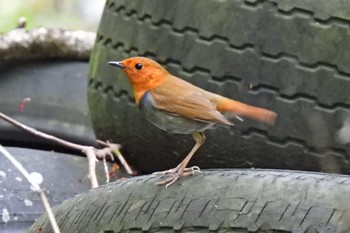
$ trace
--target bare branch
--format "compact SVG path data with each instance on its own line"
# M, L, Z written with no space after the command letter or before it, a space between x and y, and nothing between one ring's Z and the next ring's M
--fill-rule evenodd
M1 118L15 126L24 130L32 134L37 136L54 142L60 145L73 149L83 152L85 152L86 148L86 146L82 146L77 144L66 141L56 137L39 131L33 128L27 126L11 118L0 112L0 118Z
M100 141L98 141L100 144L106 146L105 148L99 149L89 146L85 146L69 142L51 135L41 132L33 128L27 126L11 118L0 112L0 118L25 131L37 136L53 142L68 148L76 150L85 153L88 159L89 167L89 178L92 188L98 187L98 183L96 175L96 165L97 159L104 159L109 156L113 161L113 153L116 153L118 158L123 166L124 166L129 175L133 175L134 173L122 155L119 150L121 145L111 143L107 143Z
M104 169L106 177L106 183L109 183L110 182L110 178L108 170L108 166L105 158L101 161L103 161Z
M108 142L100 141L102 140L97 140L97 143L102 146L104 146L109 149L111 154L110 153L110 157L112 153L115 155L116 155L120 162L123 166L127 172L127 173L131 175L135 174L135 170L134 172L133 170L126 161L124 157L123 156L120 151L121 147L122 146L118 144L114 144L107 141Z

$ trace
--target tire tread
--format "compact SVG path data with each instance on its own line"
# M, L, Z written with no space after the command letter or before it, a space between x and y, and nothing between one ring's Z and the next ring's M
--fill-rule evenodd
M146 176L110 184L101 187L79 195L55 208L56 215L59 220L62 231L79 232L185 232L193 231L198 232L218 232L308 232L312 229L321 231L328 229L332 232L347 232L350 228L347 218L350 210L350 205L345 205L350 188L350 184L344 184L344 179L350 179L346 176L286 171L252 170L227 170L225 171L205 171L204 174L185 179L168 189L153 186L156 179L154 176ZM42 226L43 232L51 232L47 217L43 216L32 226L30 232ZM203 188L202 194L197 188L204 183L212 188ZM327 199L321 195L326 189L328 193ZM249 182L251 186L241 185L245 182ZM301 174L304 179L299 179ZM290 190L296 191L289 194ZM70 211L68 217L66 211ZM318 181L320 185L315 185ZM219 184L215 188L214 184ZM239 188L236 192L231 192Z

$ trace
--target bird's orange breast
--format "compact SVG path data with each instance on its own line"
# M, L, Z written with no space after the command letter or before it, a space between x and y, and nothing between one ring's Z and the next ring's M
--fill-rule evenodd
M156 88L161 85L164 81L165 77L164 78L164 74L159 74L156 72L143 72L139 74L129 75L127 74L133 89L135 101L138 107L140 102L140 101L147 91L149 91ZM124 72L127 73L127 71Z

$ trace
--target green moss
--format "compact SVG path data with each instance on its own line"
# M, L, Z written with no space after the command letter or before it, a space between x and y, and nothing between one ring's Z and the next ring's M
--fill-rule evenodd
M91 56L90 59L90 63L89 76L90 78L94 78L96 75L97 70L99 65L100 57L100 53L101 49L97 48L99 47L99 44L97 42L95 45L94 51Z

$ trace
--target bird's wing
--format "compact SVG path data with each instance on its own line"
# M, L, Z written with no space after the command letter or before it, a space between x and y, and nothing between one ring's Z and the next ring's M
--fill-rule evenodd
M234 125L229 120L216 109L216 104L211 100L212 94L201 89L185 81L180 79L173 76L170 76L159 86L156 88L151 90L150 93L154 101L154 107L161 111L164 111L171 114L178 115L183 117L200 121L212 122L221 124L230 125Z

